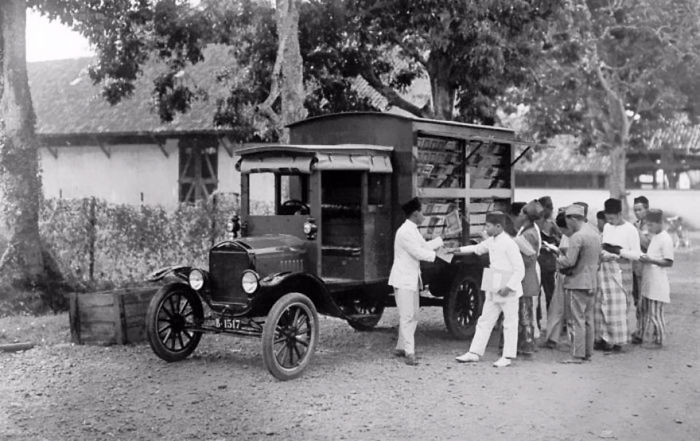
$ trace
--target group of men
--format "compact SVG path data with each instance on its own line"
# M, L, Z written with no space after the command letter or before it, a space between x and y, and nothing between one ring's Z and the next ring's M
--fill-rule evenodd
M649 208L649 201L643 196L634 199L635 224L627 222L622 213L622 200L612 198L605 201L604 210L597 213L597 227L588 223L588 204L579 201L561 209L555 218L551 198L546 196L527 203L514 203L510 212L494 211L487 213L483 240L477 244L441 250L445 253L488 254L490 263L483 276L484 303L469 350L455 359L460 362L478 362L483 356L492 331L502 315L502 355L493 365L497 367L509 366L518 354L531 355L534 351L533 330L539 326L539 295L544 292L547 309L547 326L541 347L554 348L560 344L565 330L570 346L570 357L562 362L579 364L590 359L594 350L621 351L627 343L641 344L649 339L657 347L663 344L665 336L663 306L671 300L667 269L673 262L673 242L663 228L663 211ZM421 286L420 261L434 261L444 242L439 238L426 242L418 228L423 220L420 200L415 198L402 206L407 220L396 232L393 263L389 283L394 289L399 315L399 333L395 354L404 358L406 364L417 365L414 339ZM634 318L636 331L632 332Z

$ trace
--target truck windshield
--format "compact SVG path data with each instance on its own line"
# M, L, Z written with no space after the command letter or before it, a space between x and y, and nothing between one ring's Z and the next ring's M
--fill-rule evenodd
M249 209L250 215L266 216L279 215L309 215L308 196L308 175L300 174L287 174L264 172L266 173L250 173L249 184Z

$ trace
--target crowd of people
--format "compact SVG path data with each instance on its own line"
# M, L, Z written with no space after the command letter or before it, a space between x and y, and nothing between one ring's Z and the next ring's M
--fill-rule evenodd
M546 196L526 203L512 203L510 212L494 211L487 213L483 239L480 243L444 250L442 239L425 241L418 230L423 218L420 201L416 197L402 206L407 221L396 231L394 257L389 284L394 287L399 316L399 335L395 352L410 365L417 364L414 341L420 285L420 261L433 261L441 254L488 254L490 265L484 271L481 289L485 292L484 304L468 352L455 358L460 362L479 362L483 356L493 329L502 322L502 354L493 366L506 367L518 356L531 357L538 347L552 349L566 343L570 344L570 356L561 362L579 364L590 360L595 350L623 353L629 343L661 348L665 340L664 305L670 302L670 288L667 270L673 263L673 242L663 225L663 211L649 208L649 200L643 196L634 199L634 223L628 222L623 215L623 202L613 197L605 201L603 210L596 212L596 227L588 221L588 204L579 201L559 209L555 217L551 197ZM541 327L543 316L541 303L546 304L546 328ZM538 345L535 335L539 333L542 338Z

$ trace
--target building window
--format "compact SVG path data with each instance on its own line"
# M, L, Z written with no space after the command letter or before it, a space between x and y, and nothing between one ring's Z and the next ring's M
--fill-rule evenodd
M191 139L181 139L179 143L179 202L193 203L211 196L218 186L218 146L215 140Z

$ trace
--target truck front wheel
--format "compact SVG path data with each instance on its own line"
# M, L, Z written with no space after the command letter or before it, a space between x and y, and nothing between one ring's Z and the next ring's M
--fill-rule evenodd
M481 313L483 305L483 295L480 290L476 280L473 275L458 275L450 286L450 289L444 299L443 308L443 314L445 323L448 330L455 338L462 340L470 339L474 335L477 321Z
M278 299L269 312L263 328L262 343L263 361L265 366L272 375L280 380L289 380L300 376L312 359L318 339L319 325L318 316L314 305L308 297L301 293L289 293Z

